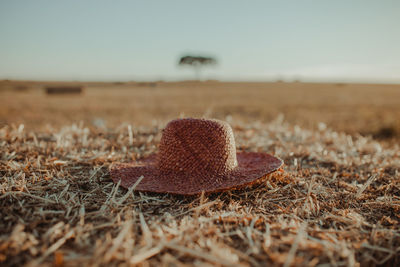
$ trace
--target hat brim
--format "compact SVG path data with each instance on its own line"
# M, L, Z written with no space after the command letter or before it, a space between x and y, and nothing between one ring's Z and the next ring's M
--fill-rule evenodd
M235 188L240 188L253 183L260 179L277 170L284 164L282 160L266 153L250 152L239 152L237 155L238 166L233 170L223 175L210 175L207 177L182 173L166 173L157 168L157 155L153 155L141 160L130 163L115 163L111 165L110 170L111 178L116 183L121 180L120 186L127 188L133 186L142 175L142 180L136 185L135 190L139 191L176 194L185 195L193 195L203 193L223 191Z

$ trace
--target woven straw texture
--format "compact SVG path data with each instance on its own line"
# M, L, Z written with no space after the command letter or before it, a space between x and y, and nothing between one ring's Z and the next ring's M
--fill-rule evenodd
M284 162L266 153L246 152L236 152L234 136L231 127L225 122L217 120L196 119L188 118L170 121L163 132L159 148L159 153L142 160L127 164L116 163L111 166L111 176L114 182L121 181L121 186L128 188L132 186L143 176L142 180L136 185L135 190L142 191L188 195L197 194L204 192L214 192L238 188L254 182L279 169Z

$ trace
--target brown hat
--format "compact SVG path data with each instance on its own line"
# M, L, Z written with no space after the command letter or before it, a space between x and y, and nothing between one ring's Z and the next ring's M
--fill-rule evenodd
M266 153L250 152L236 152L233 131L228 123L218 120L196 119L189 118L174 120L168 123L162 134L158 154L152 155L142 160L127 164L115 163L110 168L111 176L114 182L121 181L121 186L128 188L133 185L143 176L142 180L136 185L135 190L142 191L188 195L199 194L203 192L213 192L226 190L234 188L239 188L252 183L279 169L284 164L281 160Z

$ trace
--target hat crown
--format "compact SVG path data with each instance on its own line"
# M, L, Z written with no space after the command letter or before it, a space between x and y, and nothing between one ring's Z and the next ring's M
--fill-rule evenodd
M169 122L163 132L160 144L159 163L159 168L164 171L181 172L189 174L224 174L237 167L237 163L235 142L233 132L229 124L225 122L217 120L196 119L188 118L186 119L180 119Z

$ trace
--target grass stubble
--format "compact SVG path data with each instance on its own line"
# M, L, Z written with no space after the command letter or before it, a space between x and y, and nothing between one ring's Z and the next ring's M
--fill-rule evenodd
M326 123L330 128L352 134L372 135L376 138L387 141L391 139L397 143L400 138L400 84L351 84L315 83L217 82L160 82L148 84L135 82L119 83L99 83L11 81L0 81L0 127L13 124L24 124L26 129L39 130L47 124L57 128L82 121L86 124L106 125L113 128L127 122L135 125L150 126L154 118L163 121L173 120L181 114L192 117L206 116L224 120L228 116L245 121L259 120L265 122L273 120L280 114L285 115L285 121L309 129L317 129L319 121ZM47 94L45 89L51 86L61 88L82 87L82 94Z
M152 126L135 127L125 124L113 129L88 126L81 124L55 129L28 131L22 126L6 125L0 129L0 266L74 266L78 265L106 266L127 265L158 266L212 265L223 266L259 266L267 264L274 266L353 266L400 265L400 151L397 143L387 148L369 137L336 132L321 125L320 129L312 131L287 123L280 116L270 123L229 121L233 127L238 150L269 152L283 159L285 163L284 170L265 178L262 182L245 189L191 197L138 192L121 188L110 180L108 168L112 162L125 162L144 157L156 151L164 123L156 123Z

